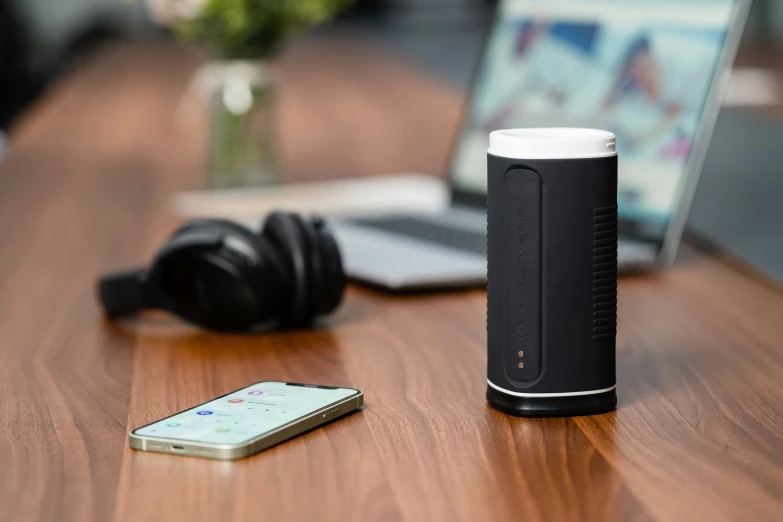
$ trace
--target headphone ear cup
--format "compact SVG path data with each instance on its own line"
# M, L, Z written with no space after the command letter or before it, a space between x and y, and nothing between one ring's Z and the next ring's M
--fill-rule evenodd
M186 224L175 232L170 239L170 244L191 234L209 232L224 238L219 242L222 247L214 252L240 271L236 273L243 273L248 291L252 292L256 303L257 316L253 320L256 325L272 320L279 324L288 311L287 294L291 277L285 262L276 249L264 237L237 223L221 219L203 219ZM242 253L243 245L252 250L257 261L248 260L247 255ZM230 240L232 236L242 243L238 246Z
M287 286L290 273L286 268L284 260L262 235L255 233L249 229L237 223L228 220L220 219L201 219L189 223L183 226L172 235L172 239L187 232L192 232L196 230L210 227L214 227L228 231L244 238L262 259L270 264L275 272L275 276L284 279Z
M313 259L316 246L305 229L304 224L300 217L292 213L276 212L269 215L264 225L263 235L277 250L281 256L290 274L290 284L291 296L288 313L282 318L281 325L290 327L301 326L311 323L317 313L314 295L316 283Z
M320 259L321 285L318 294L317 310L318 314L328 314L338 307L343 297L346 284L346 276L343 268L342 257L337 243L323 218L313 216L308 223L314 232Z

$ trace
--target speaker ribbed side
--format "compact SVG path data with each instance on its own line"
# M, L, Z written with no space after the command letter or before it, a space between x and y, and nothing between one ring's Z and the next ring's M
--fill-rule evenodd
M593 340L597 342L612 340L616 337L617 323L617 258L618 222L617 206L594 208L593 248Z

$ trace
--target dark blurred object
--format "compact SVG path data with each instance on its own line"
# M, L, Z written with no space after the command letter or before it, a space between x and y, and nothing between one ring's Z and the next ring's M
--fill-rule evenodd
M771 278L783 284L783 176L783 150L779 139L783 136L783 118L776 119L737 109L724 109L721 113L688 222L690 230Z
M747 38L757 43L762 43L775 45L779 47L783 47L783 1L779 0L754 0L747 31Z
M340 25L341 29L394 53L410 61L424 66L442 78L464 89L469 87L475 65L478 61L484 38L492 20L498 0L358 0Z
M0 78L0 130L5 129L18 113L34 96L39 89L39 85L33 80L29 68L29 56L28 47L18 14L10 0L0 0Z
M130 3L111 0L0 0L0 96L0 129L7 129L29 103L55 78L75 60L105 40L129 35L148 29L143 3L139 2Z
M357 0L349 14L376 28L384 30L392 29L409 33L419 31L436 31L460 29L471 29L484 26L489 22L495 10L497 0Z
M353 11L358 12L362 11L369 12L388 12L410 10L442 10L455 7L480 7L493 6L497 5L500 0L357 0L353 7Z
M142 2L123 2L116 0L0 0L0 75L3 79L0 89L0 129L6 128L43 89L75 60L108 39L122 38L152 31ZM338 24L324 30L357 32L408 57L420 59L445 76L461 84L466 83L478 50L485 21L489 19L497 0L358 0ZM434 39L443 43L440 47L428 44Z

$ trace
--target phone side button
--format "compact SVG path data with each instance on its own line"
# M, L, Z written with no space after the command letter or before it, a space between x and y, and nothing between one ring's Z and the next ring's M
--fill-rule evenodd
M333 409L326 412L322 415L323 419L328 419L334 417L339 411L339 407Z

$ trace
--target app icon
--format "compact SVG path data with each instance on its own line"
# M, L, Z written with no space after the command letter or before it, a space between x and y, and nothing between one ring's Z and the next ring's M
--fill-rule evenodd
M179 423L167 423L166 426L171 427L178 427L182 425Z
M228 428L217 428L216 431L221 433L225 433L230 431L230 429Z
M206 410L202 410L202 411L195 412L199 415L210 415L214 413L211 411Z
M249 395L261 395L265 392L259 390L256 390L248 392Z
M228 402L231 403L241 403L245 401L242 399L229 399Z

